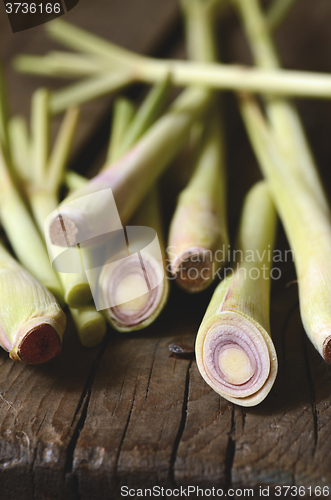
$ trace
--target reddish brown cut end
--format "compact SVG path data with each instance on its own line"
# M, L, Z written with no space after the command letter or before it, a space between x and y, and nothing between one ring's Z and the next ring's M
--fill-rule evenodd
M45 323L33 328L22 340L18 348L17 354L24 363L31 364L41 364L50 360L59 354L62 350L62 346L58 335L55 329L49 324Z
M184 289L188 292L195 293L204 290L210 283L213 277L213 267L209 257L202 252L201 253L189 251L181 255L181 262L177 264L177 269L175 269L173 274L176 276L176 281L180 287Z
M323 344L323 356L326 362L327 361L330 365L331 363L331 334L330 336L326 338Z

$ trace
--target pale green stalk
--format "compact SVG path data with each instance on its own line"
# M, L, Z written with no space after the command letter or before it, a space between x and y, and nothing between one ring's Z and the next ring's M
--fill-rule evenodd
M328 211L328 203L319 177L318 172L307 141L305 135L300 118L294 106L284 99L274 97L266 100L266 108L270 121L276 132L281 147L292 168L296 170L306 181L307 186L320 202L323 209ZM280 65L278 55L269 32L266 18L265 18L257 0L233 0L239 11L247 33L254 56L257 65L264 69L269 70L277 69Z
M102 172L80 189L67 197L60 205L61 219L55 216L50 225L50 236L54 245L67 246L67 240L71 246L80 241L80 235L84 233L84 241L92 231L98 231L101 223L103 229L103 218L105 206L104 198L97 197L91 206L89 197L81 198L86 195L98 192L108 188L112 189L122 224L126 224L143 199L145 195L161 173L183 146L186 141L190 131L192 123L204 113L210 101L210 93L199 89L189 89L180 95L168 110L146 133L130 151L118 162ZM79 199L79 205L74 210L67 202ZM66 228L66 239L63 234L62 221Z
M0 242L0 345L9 352L9 356L14 360L32 364L44 363L59 354L66 322L66 318L58 303L49 291L37 281L22 267L13 259Z
M28 210L15 185L9 173L7 164L0 149L0 209L2 225L18 259L33 276L44 285L60 300L62 295L62 288L55 272L50 265L48 255L40 234L37 229Z
M104 72L111 69L111 62L107 66L107 61L103 58L98 59L97 57L93 56L76 54L67 52L53 51L48 53L47 61L45 59L43 68L40 68L40 57L30 55L21 60L21 64L20 69L23 71L33 72L34 66L40 75L42 70L45 76L60 76L69 78L82 76L86 77L98 72Z
M331 263L330 259L331 239L331 214L322 208L320 202L307 186L303 176L291 167L291 161L285 155L279 144L277 135L267 124L257 104L252 98L243 96L241 102L242 112L250 138L261 167L270 187L272 195L286 232L291 247L294 253L294 260L298 279L300 311L305 331L313 344L326 361L331 362Z
M216 262L214 253L221 248L227 248L228 242L226 215L224 158L224 147L219 112L217 108L208 119L209 122L197 161L194 173L186 188L181 192L171 224L168 245L168 254L170 259L171 271L179 285L190 293L201 291L211 284L216 275L217 269L225 262ZM188 51L190 57L200 60L211 61L217 60L217 55L214 24L215 12L209 8L210 2L199 0L182 0L182 5L185 15ZM220 105L215 98L214 107Z
M48 90L40 88L33 95L32 99L31 120L32 142L32 150L34 173L38 185L42 185L45 181L46 177L46 167L48 159L48 154L50 143L49 116L49 100L50 96Z
M48 150L42 142L43 137L47 142L41 127L47 117L46 129L49 129L49 115L46 102L40 113L35 113L33 125L35 131L30 148L37 157L42 150L46 164L42 169L42 177L32 168L32 177L26 187L26 191L37 223L42 233L44 229L44 222L47 216L56 209L58 202L58 193L62 180L66 163L67 163L79 116L78 109L72 108L66 114L62 123L50 156ZM83 345L88 346L98 345L106 333L106 323L102 315L96 311L95 307L89 304L92 298L91 291L85 275L74 273L58 273L62 286L63 286L62 297L66 303L79 307L73 311L70 308L78 334ZM34 165L34 156L31 157L32 163L28 165L29 169ZM18 148L20 144L13 140L13 147ZM49 259L47 264L51 270ZM39 144L37 148L34 140Z
M31 149L33 153L29 167L32 177L26 188L29 197L29 201L37 224L43 235L45 221L48 215L55 210L58 204L58 193L63 177L65 168L68 160L78 121L79 113L78 108L72 108L68 110L63 120L50 156L49 155L49 147L45 147L48 143L44 130L45 121L47 116L46 130L49 130L49 104L44 102L45 109L39 115L35 113L33 123L35 132L32 137ZM89 304L92 299L90 287L84 274L74 273L59 273L59 277L63 288L64 300L70 307L78 307ZM43 175L38 174L38 169L32 168L42 160L46 164L38 166ZM38 93L34 98L36 102L38 97ZM43 151L42 156L39 151ZM18 149L18 143L15 148Z
M69 191L73 191L78 189L84 186L88 182L87 178L73 171L69 171L65 172L64 177L65 184Z
M60 129L58 133L48 161L48 169L47 182L50 188L52 188L57 194L61 185L66 167L67 162L68 162L78 123L79 117L79 109L73 107L69 109L64 118Z
M9 138L8 134L9 112L9 108L7 96L6 82L5 80L3 66L0 60L0 146L2 149L2 153L7 161L11 159L8 157L9 153Z
M240 257L234 270L217 287L199 329L196 341L196 359L199 370L204 379L216 392L230 401L243 406L253 406L258 404L269 394L277 373L277 357L270 335L269 313L270 295L270 275L272 264L271 258L275 235L276 216L266 183L260 182L253 187L245 199L238 236L238 251Z
M288 71L276 69L263 70L239 66L172 60L158 60L142 56L121 48L111 43L70 24L58 19L53 21L46 26L52 36L57 40L75 50L86 52L99 63L105 58L105 64L103 69L95 73L95 76L81 81L54 93L51 103L52 112L59 112L74 104L79 104L136 81L141 81L153 83L164 80L167 74L171 74L172 83L179 86L202 85L213 88L289 96L327 98L331 98L331 79L330 75L296 71ZM44 74L47 66L47 57L33 58L33 69L26 61L26 56L19 56L14 60L15 67L19 70ZM79 65L81 57L79 54L77 65ZM109 70L110 63L113 69Z
M76 82L68 86L53 93L50 103L51 111L54 115L55 114L65 111L68 107L76 106L107 94L115 92L128 85L132 82L132 77L129 71L123 72L113 72L94 75L87 79L77 83Z
M164 80L155 85L149 93L144 101L137 111L119 145L115 159L115 160L119 160L124 154L128 152L137 141L150 127L159 117L165 108L168 101L171 87L171 79L167 76Z
M96 312L95 306L91 305L89 306L85 306L78 309L70 308L70 313L73 319L81 342L83 346L91 348L96 346L100 344L104 338L106 333L106 323L104 317L97 310Z
M29 166L31 161L30 158L31 153L29 141L29 133L26 119L22 116L15 116L10 119L8 126L10 144L10 148L13 155L13 162L19 176L25 182L32 178Z
M125 98L120 97L115 100L113 111L113 118L110 138L106 162L106 165L114 163L115 161L119 159L119 152L121 143L129 125L133 118L135 113L135 108L132 102Z

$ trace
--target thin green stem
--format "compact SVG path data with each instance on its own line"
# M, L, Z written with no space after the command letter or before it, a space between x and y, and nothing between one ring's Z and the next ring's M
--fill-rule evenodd
M73 171L69 171L64 173L64 179L66 186L69 190L69 191L73 191L79 189L83 186L89 181L85 177Z
M101 74L68 87L55 94L53 106L54 111L60 111L72 104L78 104L105 94L119 87L136 81L155 82L163 80L167 74L171 74L173 84L178 86L201 85L221 89L288 96L323 98L331 99L331 79L329 75L314 73L273 69L266 71L253 68L246 68L241 66L191 62L187 61L157 60L139 55L124 49L61 20L55 20L46 26L50 34L59 41L76 50L100 56L116 64L117 70L106 75ZM44 74L47 57L38 59L34 57L32 72ZM24 62L24 56L20 56L20 68L25 64L24 70L30 71L29 67ZM77 61L78 67L80 63L80 56Z
M42 283L60 300L62 296L62 289L56 274L51 267L46 249L39 233L25 204L15 186L9 173L7 164L0 148L0 205L1 221L10 242L18 259L35 278Z
M8 162L10 160L9 155L9 139L8 132L9 114L10 116L9 109L7 91L5 78L3 66L0 60L0 146L2 149L2 153L6 158Z
M216 37L215 29L209 30L214 23L215 8L223 3L223 1L214 2L214 6L209 2L201 2L201 0L181 0L181 6L185 17L186 31L186 41L188 56L194 61L206 63L206 62L210 62L214 63L218 61Z
M286 157L290 159L290 166L305 178L308 188L314 192L319 200L324 210L328 211L328 204L317 170L314 160L311 154L309 146L298 114L294 107L286 100L278 98L266 99L266 109L272 125L274 128L280 144L284 151ZM249 39L256 63L263 69L275 69L279 68L279 59L271 37L269 33L267 23L259 4L258 0L234 0L239 10Z
M30 145L29 132L26 119L22 116L15 116L10 119L8 127L10 143L10 147L12 154L15 169L18 171L18 176L26 182L30 179L31 181L30 160L31 150Z
M47 183L53 192L57 192L63 180L64 171L69 157L72 145L76 131L79 118L79 108L71 108L67 111L63 120L50 156L48 170Z
M109 61L94 56L75 54L77 53L55 52L52 51L45 57L31 55L17 56L13 59L13 66L17 71L26 72L36 72L45 76L53 76L67 78L87 77L96 73L102 73L110 70L112 65ZM41 58L43 62L41 66Z
M32 136L32 159L34 167L33 173L35 177L36 183L40 186L46 181L46 167L48 163L49 144L50 140L49 119L49 98L50 98L48 90L41 88L34 93L32 100L31 118Z
M129 71L124 71L126 72L101 74L76 82L60 90L53 93L50 104L51 112L55 114L65 111L69 107L80 105L94 99L116 91L132 83L132 77Z
M168 75L164 80L155 85L139 108L126 133L120 146L118 153L118 159L131 149L131 148L150 127L161 114L165 108L169 98L171 86L171 80Z
M133 103L129 100L122 97L118 97L115 102L113 109L113 116L111 132L111 136L106 161L106 165L113 163L120 158L120 153L119 155L120 148L130 123L133 118L135 112L135 108Z
M86 31L78 27L64 21L60 19L56 19L44 26L45 27L50 37L70 48L78 51L105 57L109 59L114 60L121 64L125 61L129 61L139 57L133 53L118 46L108 41Z

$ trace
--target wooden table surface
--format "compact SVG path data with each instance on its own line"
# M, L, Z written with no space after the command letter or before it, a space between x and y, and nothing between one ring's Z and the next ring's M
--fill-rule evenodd
M154 325L139 333L120 335L110 331L101 347L89 350L80 346L72 324L68 326L61 355L47 365L35 367L12 362L5 351L0 351L0 500L98 499L120 498L120 485L143 488L155 485L170 487L190 485L225 488L271 487L269 498L273 498L273 486L280 485L315 486L331 486L331 370L307 341L299 318L297 289L293 263L281 263L282 277L273 283L271 314L272 332L279 359L279 373L274 387L265 401L257 407L244 409L229 403L211 390L199 375L195 361L175 359L169 355L168 345L173 342L193 345L198 327L211 296L212 290L190 297L172 284L169 304ZM122 0L81 0L78 6L67 15L67 19L126 46L144 53L164 55L178 53L181 33L177 0L136 0L129 3ZM284 63L288 67L331 72L331 34L329 28L331 5L328 0L300 0L277 35ZM42 27L12 35L1 3L0 10L0 52L7 71L13 112L28 115L30 94L39 85L59 86L63 82L19 75L10 68L12 55L22 52L43 53L54 45L45 37ZM226 94L225 101L229 181L229 223L234 235L244 192L260 176L241 124L233 96ZM76 144L73 165L76 169L91 167L97 162L108 133L111 99L107 97L84 107L82 122ZM298 104L327 190L330 195L331 131L331 103L309 101ZM248 61L248 50L235 19L228 17L220 26L225 61ZM286 249L286 240L280 228L278 246Z

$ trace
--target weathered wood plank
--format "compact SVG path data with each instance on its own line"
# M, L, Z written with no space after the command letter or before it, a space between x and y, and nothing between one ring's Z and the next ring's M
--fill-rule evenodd
M0 489L2 498L47 498L64 498L64 469L67 459L68 445L73 436L81 408L81 396L99 349L87 350L80 345L74 333L68 333L65 338L63 351L59 357L45 366L35 367L11 362L5 353L1 352L0 376L1 380L0 423L0 455L1 459L0 476Z
M177 485L193 485L201 487L220 486L227 486L229 467L229 460L232 446L230 434L232 429L233 405L217 395L203 380L194 361L189 373L189 389L187 405L187 415L184 429L176 456L175 469L175 478Z
M203 299L194 297L192 302L181 292L174 290L171 302L158 321L143 333L126 336L120 335L106 350L92 388L91 397L85 422L76 446L74 458L74 471L79 479L79 490L82 498L111 498L111 491L118 492L118 488L123 484L136 487L148 487L156 484L167 486L173 484L173 464L183 421L185 408L186 391L190 362L169 357L168 345L173 342L193 344L196 331L210 295L206 294ZM192 303L194 308L197 314L191 315Z

